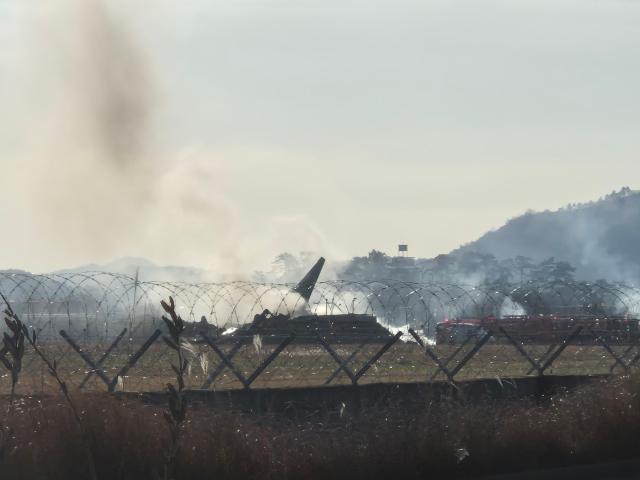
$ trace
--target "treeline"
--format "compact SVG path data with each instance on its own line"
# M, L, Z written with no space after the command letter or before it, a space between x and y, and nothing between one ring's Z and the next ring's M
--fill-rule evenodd
M342 278L352 280L371 280L393 278L407 281L437 283L461 283L473 285L511 285L532 282L573 281L575 269L569 262L549 258L538 263L527 257L521 256L511 259L499 260L494 255L469 251L458 254L443 254L431 259L409 259L401 257L391 257L380 251L372 250L366 257L355 257L348 262L342 272Z
M357 256L345 262L331 263L329 271L324 273L323 277L355 281L365 281L394 279L411 282L473 285L503 287L529 283L564 282L574 281L575 268L568 262L551 258L538 262L524 256L501 260L490 254L467 251L459 253L443 254L431 259L390 256L384 252L373 249L365 256ZM306 251L298 255L283 252L274 259L271 270L267 272L257 272L254 276L255 281L285 283L298 282L319 256Z
M573 203L554 211L535 212L531 211L510 220L502 227L488 232L478 239L451 252L430 259L418 258L414 259L390 256L380 250L371 250L367 255L354 257L346 262L329 261L322 277L360 281L387 279L397 279L414 282L461 283L476 285L517 285L529 282L547 282L576 280L593 282L603 278L613 281L636 284L640 281L640 252L637 247L640 240L640 193L626 187L591 202ZM269 271L256 273L254 280L273 282L297 282L319 255L304 252L299 255L284 253L278 255Z
M614 281L637 284L640 280L640 251L637 247L640 241L640 192L625 187L593 202L568 205L555 211L531 212L511 219L498 229L489 231L476 240L460 247L450 253L479 252L491 254L500 259L515 259L519 255L530 257L537 262L552 257L568 262L575 267L575 275L577 279L593 281L604 278Z

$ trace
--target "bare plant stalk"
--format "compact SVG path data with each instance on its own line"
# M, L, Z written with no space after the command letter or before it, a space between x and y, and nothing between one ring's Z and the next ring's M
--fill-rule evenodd
M0 292L0 296L5 303L5 322L11 333L11 335L5 332L3 335L3 346L0 350L0 362L11 372L11 388L9 408L12 408L15 396L15 391L22 365L22 361L24 354L24 325L12 309L5 297Z
M10 443L13 433L8 423L13 410L15 397L15 391L22 365L22 361L24 354L24 340L23 325L19 318L13 311L6 298L0 292L0 295L5 303L6 307L5 312L5 322L11 333L10 336L6 331L3 335L3 345L0 351L0 362L11 372L11 388L8 406L6 412L4 424L0 424L0 460L4 460L11 450Z
M64 397L72 412L77 425L84 440L89 473L91 480L97 480L96 468L89 435L85 428L77 408L71 397L67 386L58 373L56 360L50 361L49 359L39 347L37 343L37 336L35 330L29 331L27 327L22 325L24 336L37 354L46 365L49 373L56 381Z
M169 427L170 437L165 449L164 480L170 480L173 476L176 461L180 446L179 442L181 429L186 416L187 403L183 393L184 387L184 378L188 368L188 362L184 357L181 342L181 335L184 330L184 320L176 313L174 299L169 296L169 303L161 301L162 308L168 313L170 318L162 317L168 327L169 335L162 338L168 346L177 353L178 366L170 364L176 375L178 388L171 384L167 384L168 396L168 410L163 413Z

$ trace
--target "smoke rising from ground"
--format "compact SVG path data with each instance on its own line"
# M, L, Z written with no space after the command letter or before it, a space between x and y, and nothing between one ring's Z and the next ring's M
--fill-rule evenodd
M34 2L21 10L22 51L13 69L18 79L16 109L11 113L21 119L16 128L17 144L11 156L2 162L10 166L4 170L10 176L11 204L5 205L12 220L22 225L14 250L24 247L37 249L33 256L40 257L41 249L47 248L50 257L42 267L61 265L68 260L82 261L96 255L100 257L119 250L129 237L139 238L145 231L136 221L153 201L154 181L148 181L154 167L150 162L148 136L153 107L154 82L141 53L125 29L101 1L95 0L64 0L52 2Z
M640 224L640 193L625 187L594 202L569 206L555 211L533 212L512 219L499 229L486 234L476 241L459 249L459 253L472 252L490 253L499 259L527 256L536 261L551 257L570 263L575 269L575 278L594 281L600 279L637 284L640 279L640 259L637 248L639 236L637 232Z
M192 265L221 274L245 274L254 270L256 262L273 257L282 233L278 227L255 225L256 232L238 224L239 214L225 192L225 159L204 149L187 145L177 151L167 151L157 137L155 119L163 104L162 76L126 21L127 17L110 3L99 0L57 0L53 2L37 1L21 7L22 50L3 70L12 72L16 97L12 111L1 114L1 123L11 124L15 140L11 153L2 152L5 175L1 180L6 199L1 208L4 219L16 229L4 248L16 254L3 259L3 267L26 268L41 271L94 262L105 262L120 256L142 256L161 263ZM305 219L286 217L271 222L291 229L291 237L301 241L299 248L322 249L324 241L318 231Z

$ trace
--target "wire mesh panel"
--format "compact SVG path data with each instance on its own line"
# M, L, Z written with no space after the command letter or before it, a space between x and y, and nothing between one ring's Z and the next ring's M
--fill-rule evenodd
M555 282L501 288L379 280L367 282L341 281L319 282L307 301L289 285L242 282L190 284L186 283L144 281L124 275L101 272L67 273L36 275L20 272L0 272L0 292L28 327L37 332L42 351L56 366L69 387L85 391L104 390L150 391L163 389L174 376L171 366L174 356L162 339L165 329L159 300L173 296L178 312L187 323L182 345L189 363L186 387L197 389L259 388L387 382L457 381L476 378L504 378L546 374L592 374L624 372L640 364L638 321L633 320L640 311L640 292L634 287L611 283ZM28 348L23 363L20 387L26 393L44 392L55 386L42 361ZM251 331L246 328L261 315L268 315L271 329ZM0 392L10 387L9 373L0 365ZM442 336L443 325L457 324L457 338ZM472 331L464 333L464 324L472 325Z

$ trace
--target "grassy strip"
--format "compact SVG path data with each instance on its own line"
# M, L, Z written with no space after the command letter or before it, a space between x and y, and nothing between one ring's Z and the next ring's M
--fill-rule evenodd
M335 361L321 349L294 345L286 349L251 386L255 388L322 385L337 367ZM435 365L414 343L393 346L359 381L363 384L372 382L381 383L423 382L438 370ZM485 345L478 353L456 376L456 380L503 377L524 377L532 366L510 345ZM170 362L174 352L162 342L156 342L124 379L124 388L129 391L159 391L176 378ZM546 373L564 375L608 374L614 360L599 346L572 346L565 350ZM24 394L49 393L57 390L58 386L48 373L46 366L32 350L28 348L25 352L17 392ZM79 385L87 374L89 367L68 346L55 344L41 344L40 348L48 358L56 359L58 372L71 389ZM265 355L259 355L253 345L247 345L232 360L239 370L248 375L256 369ZM199 389L206 377L197 359L188 355L192 368L184 380L187 389ZM115 375L126 361L131 352L115 350L103 367L108 376ZM227 368L214 383L217 390L243 387ZM210 371L221 362L206 345L193 345L197 353L203 353ZM374 346L361 352L350 364L354 369L360 368L380 346ZM10 393L12 386L10 374L2 376L4 367L0 367L0 393ZM86 391L106 391L106 386L95 376L86 384ZM102 346L87 346L83 349L94 359L98 359L104 350ZM548 346L526 346L526 350L535 357L540 357ZM438 346L433 349L444 359L454 350L449 346ZM338 348L338 352L344 359L357 347L353 346ZM331 384L349 384L349 380L342 372ZM619 346L618 353L627 347ZM439 379L446 378L440 373Z

